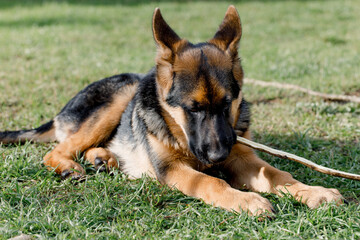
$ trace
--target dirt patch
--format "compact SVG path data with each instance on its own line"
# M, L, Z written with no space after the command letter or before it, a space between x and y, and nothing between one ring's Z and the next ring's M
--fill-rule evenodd
M346 92L346 95L356 96L360 96L360 89L357 89L357 90L349 92Z

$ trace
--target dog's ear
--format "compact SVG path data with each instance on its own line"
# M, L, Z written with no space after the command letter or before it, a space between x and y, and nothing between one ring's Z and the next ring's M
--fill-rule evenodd
M171 28L165 21L162 16L159 8L156 8L153 15L153 33L154 39L159 48L158 50L158 54L164 60L171 61L171 58L177 53L178 53L187 41L184 40L179 37Z
M223 21L218 30L214 36L214 37L208 42L215 45L224 51L228 52L232 57L237 57L237 51L240 39L242 34L242 30L240 18L238 13L236 9L233 5L230 5L226 13Z
M157 49L156 63L157 71L157 81L159 85L160 89L161 98L165 99L172 85L173 81L173 66L175 59L177 55L189 42L180 38L169 26L165 21L162 16L160 11L157 7L154 12L153 19L153 35L158 48Z

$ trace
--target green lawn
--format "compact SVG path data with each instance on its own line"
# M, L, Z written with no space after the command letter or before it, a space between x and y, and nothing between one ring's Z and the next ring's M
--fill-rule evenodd
M86 165L88 176L86 181L75 185L67 180L62 182L57 175L46 170L40 160L55 144L27 144L19 146L0 147L0 239L6 239L24 233L41 239L126 239L135 238L160 239L230 239L360 239L360 182L332 177L316 172L298 164L259 153L260 156L278 168L291 172L294 177L309 184L338 188L350 205L323 207L313 211L289 198L279 198L273 195L267 195L278 213L275 219L258 222L255 218L214 208L146 178L134 181L116 170L112 176L102 173L97 175L91 166ZM204 41L212 37L222 20L229 3L224 1L171 1L149 2L144 0L134 1L80 1L0 0L0 130L36 127L50 119L82 88L93 81L122 72L146 72L154 65L155 47L151 30L151 19L154 8L159 6L165 18L178 34L194 42ZM231 2L238 8L243 24L243 34L240 51L246 76L257 79L290 83L328 93L360 95L360 1L330 1L319 0L297 1L244 1ZM331 103L301 93L247 85L243 92L252 105L253 118L252 125L255 141L308 158L324 166L360 174L360 105L351 103Z

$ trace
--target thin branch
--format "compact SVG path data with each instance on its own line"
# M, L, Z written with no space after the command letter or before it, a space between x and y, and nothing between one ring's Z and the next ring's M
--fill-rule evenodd
M334 101L342 101L360 103L360 97L347 95L326 94L324 93L318 92L298 86L296 85L283 83L273 82L266 82L264 81L247 78L245 78L244 80L246 84L247 83L265 87L271 86L269 87L272 87L284 89L289 89L298 91L302 92L315 96Z
M330 175L360 181L360 175L345 172L325 167L312 162L312 161L306 159L295 155L293 154L278 150L269 147L249 140L245 138L237 136L237 141L242 144L257 150L276 156L285 159L291 160L302 164L316 171Z

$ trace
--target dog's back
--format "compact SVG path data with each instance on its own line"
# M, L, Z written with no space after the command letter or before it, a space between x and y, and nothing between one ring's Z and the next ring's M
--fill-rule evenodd
M104 117L103 109L119 104L126 105L130 97L118 100L117 98L127 94L126 91L133 86L134 89L143 76L139 74L133 74L125 73L123 74L117 75L94 82L79 92L76 96L71 99L55 118L38 128L26 130L0 132L0 143L6 144L15 143L24 143L25 141L46 142L55 141L62 142L70 135L78 131L85 122L89 122L89 131L91 131L91 122L93 123L100 118ZM106 142L107 138L95 144L98 145Z

